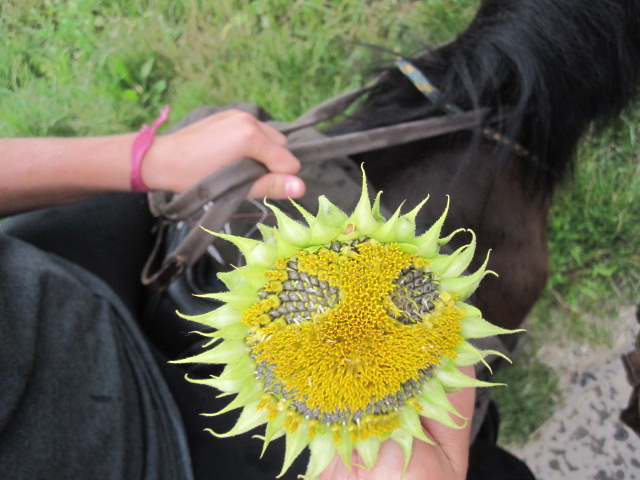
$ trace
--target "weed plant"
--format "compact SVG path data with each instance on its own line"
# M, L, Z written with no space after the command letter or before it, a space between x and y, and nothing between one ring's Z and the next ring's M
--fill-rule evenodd
M464 28L478 7L479 0L378 0L370 2L313 0L153 0L6 0L0 3L0 33L5 45L0 51L0 137L106 135L137 129L157 116L159 108L170 103L173 122L196 107L242 101L257 102L278 119L290 120L330 96L362 85L369 77L369 68L391 60L384 50L411 54L449 39ZM590 134L580 147L574 177L556 196L550 222L551 276L546 294L534 313L528 327L536 343L559 338L593 341L605 338L617 307L640 299L640 185L638 143L640 109L630 109L615 126ZM517 398L501 398L506 410L548 412L539 402L554 402L541 381L550 374L538 362L528 361L508 376L520 383L511 391L530 392ZM530 427L515 434L524 439L542 420L539 414L533 422L516 422Z

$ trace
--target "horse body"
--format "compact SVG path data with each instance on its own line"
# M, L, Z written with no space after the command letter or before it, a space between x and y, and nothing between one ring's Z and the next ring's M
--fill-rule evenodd
M519 325L542 293L548 276L547 222L554 189L569 171L576 145L588 126L596 120L612 118L635 96L640 75L640 2L624 0L484 0L469 28L453 41L433 51L424 52L411 60L441 91L444 99L466 109L488 106L505 118L496 125L503 133L532 151L528 156L516 155L508 148L483 140L479 132L465 132L354 156L356 163L364 162L367 174L375 188L384 191L383 202L398 206L403 200L413 206L428 193L430 198L417 223L424 228L438 218L446 204L446 195L452 196L445 231L471 228L479 238L476 266L484 260L484 252L492 250L489 267L500 275L496 278L488 277L472 299L491 322L510 329ZM332 129L333 134L361 130L442 114L441 108L426 100L397 69L387 69L362 106L351 117Z

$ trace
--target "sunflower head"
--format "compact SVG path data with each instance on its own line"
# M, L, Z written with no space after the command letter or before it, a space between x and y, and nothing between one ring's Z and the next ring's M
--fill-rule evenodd
M426 233L415 236L415 218L425 201L404 216L398 211L387 221L380 215L380 194L371 205L364 178L360 201L349 217L324 197L319 198L319 210L316 217L294 203L309 226L303 226L272 205L279 227L273 228L261 226L264 242L215 233L235 244L242 251L247 265L220 276L230 291L210 296L226 304L208 314L189 318L215 329L202 354L179 361L226 365L221 376L196 381L237 396L220 413L242 409L234 429L218 436L238 435L266 423L263 439L265 448L271 440L285 435L284 473L305 447L312 451L305 478L317 478L337 453L348 466L355 449L368 469L375 464L380 443L390 437L400 445L408 465L414 439L429 442L418 417L427 416L453 428L460 428L451 416L459 416L445 395L467 386L491 385L463 376L457 367L475 364L492 352L477 350L466 340L510 332L483 321L480 311L465 302L485 275L488 258L475 273L463 275L475 252L475 239L450 255L442 255L439 248L453 237L439 238L447 209Z

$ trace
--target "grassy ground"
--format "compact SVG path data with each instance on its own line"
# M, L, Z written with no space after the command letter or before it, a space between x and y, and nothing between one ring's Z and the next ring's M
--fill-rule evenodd
M170 102L176 118L197 106L247 100L261 104L279 119L291 119L309 107L331 95L361 84L363 68L369 65L370 51L361 44L372 43L392 49L414 50L418 42L437 43L462 27L473 11L475 2L466 0L451 8L442 0L419 3L406 1L347 2L263 0L206 2L193 0L123 1L10 0L0 5L0 30L7 46L0 54L0 88L2 93L0 135L71 135L120 131L136 127L155 115L159 106ZM425 18L430 20L432 29L422 23Z
M171 103L174 121L192 109L205 104L221 105L233 101L252 101L261 104L276 117L288 121L325 98L361 84L370 65L380 60L382 53L363 46L370 43L410 54L422 47L445 41L463 28L477 9L478 0L380 0L369 2L313 0L216 0L130 0L6 0L0 4L0 35L5 41L0 53L0 136L85 135L109 134L132 130L156 117L159 107ZM551 338L593 342L607 342L608 319L618 306L640 299L640 166L637 140L640 127L640 109L628 111L616 126L588 137L581 147L574 179L557 194L550 224L550 242L552 273L547 292L529 321L530 341L528 358L519 360L519 366L504 374L513 387L498 397L505 413L526 419L507 432L507 440L522 440L547 416L558 394L553 372L535 357L536 345ZM596 313L602 321L583 321Z

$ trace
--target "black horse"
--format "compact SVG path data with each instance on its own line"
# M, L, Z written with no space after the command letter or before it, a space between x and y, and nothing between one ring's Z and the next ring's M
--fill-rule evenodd
M547 228L548 213L555 187L568 175L578 141L592 123L614 118L636 96L640 70L640 2L633 0L484 0L470 26L452 42L409 59L440 91L443 102L453 103L464 110L487 107L504 116L498 129L507 137L529 149L529 155L482 138L482 128L358 155L353 158L357 165L364 161L369 179L391 207L405 200L412 206L429 193L431 198L418 220L424 227L432 223L443 210L447 193L453 198L445 229L470 228L478 235L480 253L492 249L490 268L499 273L499 278L487 277L473 299L491 322L509 328L518 327L541 294L548 276ZM388 68L356 113L332 129L333 134L362 130L443 114L443 107L427 100L397 68Z
M429 193L431 198L417 219L419 230L429 226L443 211L448 193L452 200L444 231L470 227L478 237L478 265L487 250L493 250L489 267L501 276L486 278L472 299L490 322L510 329L519 326L541 294L548 276L547 221L555 187L568 175L578 141L593 122L614 119L636 96L640 70L640 2L635 0L484 0L470 26L454 40L434 50L427 50L409 60L440 90L441 102L431 102L395 67L384 70L362 103L348 118L327 130L332 136L446 114L448 103L464 111L487 107L500 122L491 125L512 142L495 143L483 137L484 126L352 156L353 165L364 163L367 175L374 187L385 192L382 199L393 210L406 199L408 205L415 205ZM477 452L472 457L473 478L479 478L477 459L487 456L485 478L493 478L501 464L514 465ZM205 451L214 440L196 437L192 443ZM209 396L202 401L205 409L214 410ZM177 335L164 335L175 348ZM233 439L241 448L247 449L243 439ZM213 430L222 431L229 429L216 423ZM158 333L158 321L150 331ZM469 238L458 238L461 245ZM513 146L522 145L528 152Z

